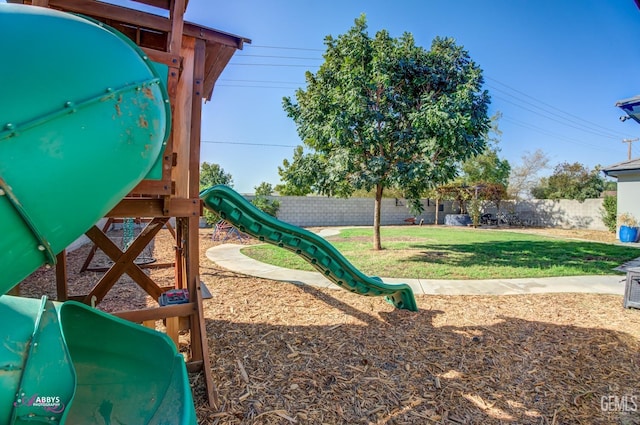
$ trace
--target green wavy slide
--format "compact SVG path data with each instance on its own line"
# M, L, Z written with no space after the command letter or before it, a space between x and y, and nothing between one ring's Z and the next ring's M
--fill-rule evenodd
M404 284L386 284L380 278L366 276L356 268L337 250L323 238L309 231L281 221L261 211L232 189L224 185L218 185L201 191L200 196L206 206L240 230L260 240L286 249L295 253L307 261L334 283L347 290L365 296L383 296L397 308L417 311L417 307L411 286Z
M92 20L47 8L0 2L0 51L6 60L0 71L0 340L0 424L18 425L35 424L117 425L122 424L197 424L189 380L183 358L168 336L72 301L64 303L5 295L7 292L40 266L55 264L56 255L103 217L143 178L152 178L170 131L171 111L165 86L167 68L150 61L144 52L118 31Z

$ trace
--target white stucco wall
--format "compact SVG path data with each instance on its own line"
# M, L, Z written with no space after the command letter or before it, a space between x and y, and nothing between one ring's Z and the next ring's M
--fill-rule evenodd
M636 174L624 174L618 176L617 193L617 208L618 214L626 212L633 214L640 221L640 173Z

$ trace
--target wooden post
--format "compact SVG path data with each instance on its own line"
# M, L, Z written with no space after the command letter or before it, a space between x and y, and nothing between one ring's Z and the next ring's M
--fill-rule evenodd
M184 23L185 0L171 0L170 12L171 28L168 41L168 51L179 55L181 47Z
M67 283L67 279L66 248L56 256L56 279L57 301L67 301L68 293Z

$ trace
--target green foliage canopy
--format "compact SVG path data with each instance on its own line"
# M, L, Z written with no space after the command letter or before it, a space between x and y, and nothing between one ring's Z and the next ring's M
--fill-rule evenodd
M533 188L531 192L534 197L540 199L573 199L581 201L590 198L598 198L604 189L605 181L601 175L598 167L593 170L577 162L570 164L565 162L556 166L552 175L548 177L541 178L539 185Z
M435 38L429 51L416 45L413 36L407 32L399 38L392 38L386 30L378 31L373 39L367 32L366 18L362 14L348 32L335 38L328 36L325 40L324 62L316 74L306 72L307 88L296 90L295 99L283 98L283 108L296 124L299 135L311 152L298 158L298 164L288 166L289 174L282 176L285 182L309 187L323 195L349 196L356 190L375 191L377 208L385 188L400 188L416 204L422 193L429 188L452 179L456 174L459 163L483 151L489 124L487 113L490 100L487 91L482 89L483 79L481 70L470 58L467 52L450 38ZM379 207L374 214L374 227L379 229Z
M199 185L201 190L208 188L212 186L220 184L224 184L229 186L233 186L233 179L231 174L225 172L223 168L219 165L214 163L202 162L200 169L200 178Z
M224 184L230 186L234 185L231 173L226 173L220 165L213 163L203 162L200 167L200 173L199 188L201 191L210 187L220 184ZM220 217L215 213L208 209L205 209L203 215L207 223L211 225L219 221Z
M600 212L602 220L605 225L610 232L615 233L617 226L617 196L605 196L603 202Z
M268 198L273 194L273 187L270 183L262 182L259 186L254 187L255 196L251 202L252 204L262 211L272 216L276 217L278 211L280 207L280 204L278 200Z

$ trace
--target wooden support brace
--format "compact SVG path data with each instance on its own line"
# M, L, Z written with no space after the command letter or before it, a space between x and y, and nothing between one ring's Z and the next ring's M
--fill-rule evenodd
M96 252L97 252L98 246L94 243L88 255L80 269L80 272L83 272L87 270ZM102 229L102 232L106 234L113 222L113 218L108 218L105 224Z
M126 273L141 287L151 296L156 299L163 293L162 289L148 276L143 271L134 261L144 248L164 225L168 220L168 218L160 217L156 217L146 226L125 252L123 252L103 233L94 225L86 234L114 263L112 266L86 296L83 302L91 305L92 301L99 303L113 286L122 274Z

